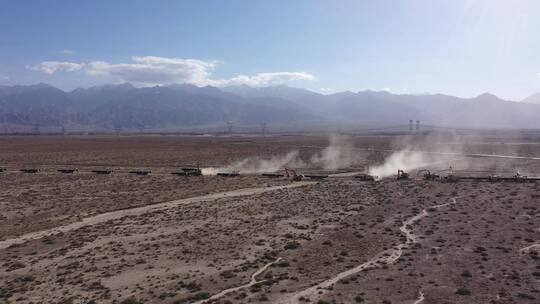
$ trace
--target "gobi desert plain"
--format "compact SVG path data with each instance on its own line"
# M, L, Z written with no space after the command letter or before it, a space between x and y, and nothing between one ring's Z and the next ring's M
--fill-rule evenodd
M0 138L0 303L402 303L540 303L540 180L540 137L533 135L498 134L494 135L334 136L161 136L157 135L93 136L8 136Z

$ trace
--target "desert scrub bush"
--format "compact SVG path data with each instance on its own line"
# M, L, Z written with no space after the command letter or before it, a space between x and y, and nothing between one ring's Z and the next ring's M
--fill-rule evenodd
M462 272L461 275L463 277L472 277L472 273L471 275L470 271L466 270Z
M471 291L465 288L458 288L455 293L455 294L462 295L470 295L471 293Z
M142 302L138 301L135 297L131 296L133 297L129 297L121 301L120 304L142 304Z
M300 247L300 243L294 241L292 242L288 242L284 247L284 249L288 250L292 250L296 249Z

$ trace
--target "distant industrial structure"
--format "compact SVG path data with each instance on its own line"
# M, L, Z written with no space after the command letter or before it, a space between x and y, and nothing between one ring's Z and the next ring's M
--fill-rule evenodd
M416 120L416 128L414 125L415 121L411 119L409 121L409 132L411 132L411 133L415 130L417 132L421 131L420 130L420 120Z

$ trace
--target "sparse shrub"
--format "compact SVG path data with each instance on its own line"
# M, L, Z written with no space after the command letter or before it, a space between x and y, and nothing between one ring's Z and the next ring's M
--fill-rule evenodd
M142 302L138 301L135 297L131 296L133 297L129 297L121 301L120 304L142 304Z
M522 293L521 292L517 294L517 297L520 298L529 300L533 300L536 298L533 296L528 294Z
M23 263L18 261L13 263L8 267L7 271L9 271L7 272L12 271L18 269L24 268L27 266Z
M282 260L276 264L279 267L286 268L284 267L289 267L290 265L290 263L288 261Z
M471 275L470 271L466 270L462 272L461 275L463 277L472 277L472 273Z
M220 275L221 276L226 279L229 279L235 276L235 275L232 271L228 270L221 272Z
M459 295L470 295L471 293L471 291L465 288L458 288L455 293Z
M289 250L293 250L298 248L299 246L300 248L300 243L294 241L292 242L288 242L284 247L284 249Z

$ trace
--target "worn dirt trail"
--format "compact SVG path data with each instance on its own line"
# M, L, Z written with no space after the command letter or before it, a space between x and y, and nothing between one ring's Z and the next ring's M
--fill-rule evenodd
M250 282L246 284L240 286L227 289L220 292L212 296L207 299L195 302L192 304L201 304L216 300L232 292L240 290L244 288L247 288L252 286L258 283L264 282L265 280L258 281L257 282L256 277L265 271L266 271L266 269L272 265L281 261L281 257L275 260L275 261L268 263L252 274Z
M406 220L399 229L406 237L406 242L399 245L391 249L386 250L379 253L366 262L348 270L337 274L336 276L304 290L287 296L287 299L279 301L279 303L288 304L301 303L300 299L312 297L316 295L321 296L330 287L340 280L369 268L376 268L384 265L391 264L398 260L402 256L403 248L409 245L418 242L418 235L413 234L411 225L423 218L429 215L427 209L423 209L420 213ZM436 209L453 204L457 203L454 197L451 202L429 207L428 209L434 208Z
M521 250L518 251L522 254L528 254L531 250L538 249L540 250L540 243L537 243L532 245L519 249Z
M135 216L155 211L167 209L181 205L214 201L219 199L226 198L246 196L262 194L262 193L284 189L306 186L316 184L316 182L302 181L284 185L269 187L248 188L231 191L217 193L201 196L177 200L156 204L104 213L83 219L80 221L66 225L40 231L25 234L19 237L0 241L0 250L7 248L12 245L21 244L33 240L62 233L97 224L129 216Z
M425 299L425 297L424 293L420 290L419 292L419 296L417 300L414 300L416 301L412 304L418 304L422 303Z

